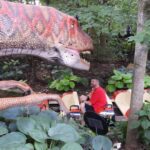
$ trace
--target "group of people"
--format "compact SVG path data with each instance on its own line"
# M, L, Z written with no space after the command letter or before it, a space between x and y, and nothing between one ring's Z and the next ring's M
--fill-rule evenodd
M92 79L91 82L91 88L92 88L90 93L87 95L81 95L80 98L80 108L82 113L84 113L88 111L92 111L98 113L98 114L103 111L104 111L105 108L107 104L107 95L105 91L100 85L99 80L95 79Z

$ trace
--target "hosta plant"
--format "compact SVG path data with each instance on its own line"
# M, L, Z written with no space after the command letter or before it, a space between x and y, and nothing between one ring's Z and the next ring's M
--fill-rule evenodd
M106 87L106 88L109 92L113 92L118 89L127 89L132 88L132 74L130 73L124 73L120 71L116 70L114 70L113 73L114 73L110 78L108 81L108 83Z
M132 87L132 81L133 75L132 73L117 71L119 70L114 70L113 73L113 75L109 78L108 83L106 87L107 90L111 93L117 90L122 89L131 89ZM144 78L144 88L149 88L150 86L150 76L146 75Z
M106 150L111 149L112 145L111 141L106 137L100 135L96 136L95 135L92 131L84 127L77 123L72 119L69 119L65 117L61 117L56 113L52 111L42 111L44 112L39 112L39 113L26 116L18 116L8 120L8 115L6 116L4 112L0 113L0 117L2 121L0 123L0 150L90 150L88 149L95 150ZM6 117L7 119L7 124L5 119Z
M53 74L53 82L52 80L49 84L49 88L52 89L56 89L58 91L68 91L74 89L77 84L83 84L85 83L83 78L81 78L73 74L74 73L70 70L69 70L65 69L67 70L62 70L58 71Z

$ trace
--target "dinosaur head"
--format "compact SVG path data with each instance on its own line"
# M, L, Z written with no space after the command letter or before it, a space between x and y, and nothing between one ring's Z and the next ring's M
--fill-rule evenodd
M83 70L89 70L90 66L90 63L85 60L81 58L79 52L75 50L63 47L64 46L61 45L57 46L51 48L51 53L45 54L45 53L43 54L45 58L54 62L58 62L63 65L73 68ZM45 56L46 55L48 56Z
M61 19L60 15L57 16L55 22L59 22L59 24L55 23L54 33L55 33L59 30L60 35L55 38L55 48L58 50L56 50L58 53L58 61L67 66L78 69L85 70L89 70L90 66L90 63L89 63L80 57L80 53L87 51L89 51L93 49L93 43L91 38L84 32L83 31L79 25L78 20L75 18L74 17L63 14L64 15ZM62 16L62 13L61 14Z

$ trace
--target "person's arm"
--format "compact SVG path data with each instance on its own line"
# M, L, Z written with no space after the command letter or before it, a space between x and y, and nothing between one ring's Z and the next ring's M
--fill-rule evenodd
M85 101L86 104L91 105L92 105L90 101Z
M84 95L81 95L79 99L80 103L82 103L86 101L87 101L88 97Z

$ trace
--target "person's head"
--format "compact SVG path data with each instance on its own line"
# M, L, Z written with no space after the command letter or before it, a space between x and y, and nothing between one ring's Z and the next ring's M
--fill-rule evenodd
M91 79L91 87L94 88L99 87L99 80L97 79Z

